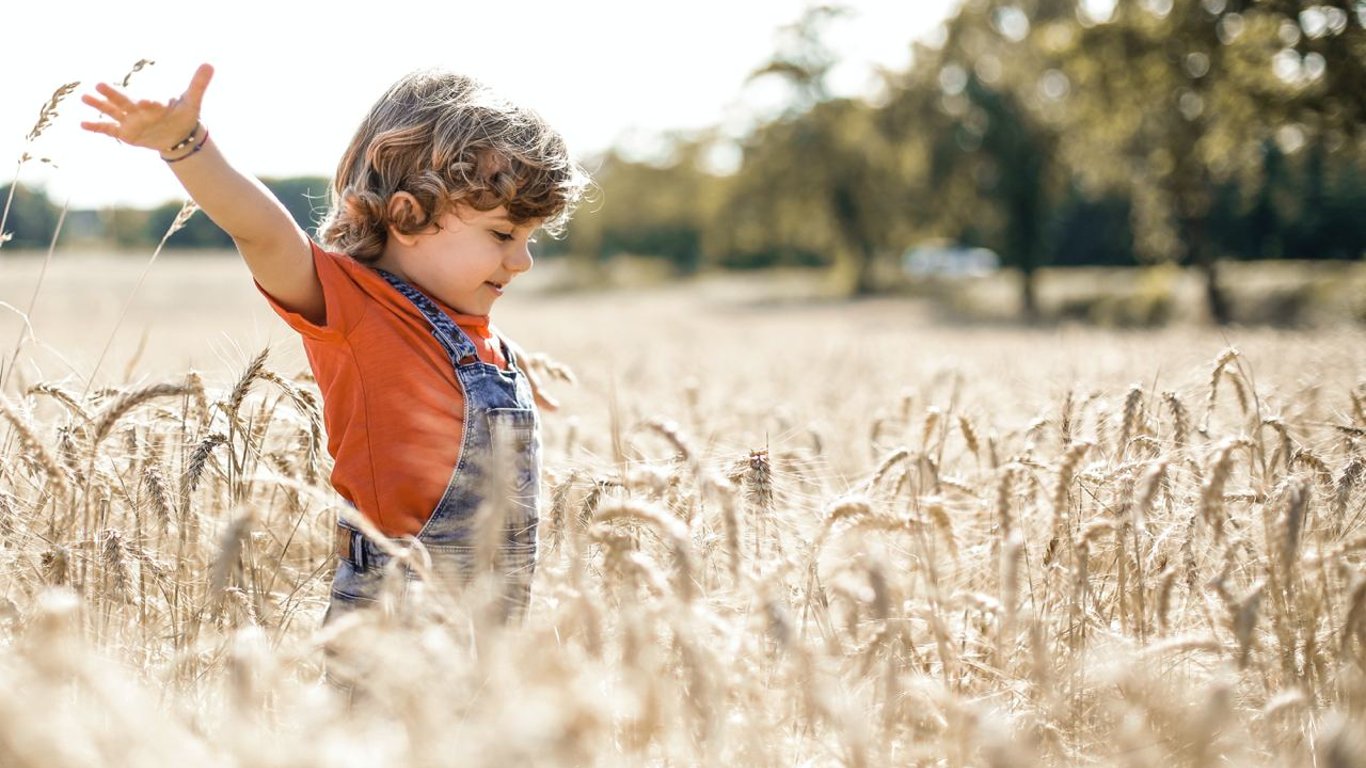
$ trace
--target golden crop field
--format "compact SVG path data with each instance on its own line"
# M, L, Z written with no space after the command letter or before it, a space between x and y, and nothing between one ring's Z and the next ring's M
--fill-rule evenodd
M512 289L494 320L525 347L571 369L576 381L551 384L563 407L545 415L540 559L527 621L507 628L493 621L482 581L456 594L432 587L323 629L339 500L329 487L317 400L298 342L256 294L235 258L163 258L133 294L145 260L57 255L21 331L43 260L0 256L0 350L7 372L0 422L0 766L667 765L792 766L1351 766L1366 763L1366 337L1360 325L1297 331L1185 328L1122 332L1073 327L941 326L912 301L791 299L759 280L575 293ZM367 683L350 704L323 679L325 653Z

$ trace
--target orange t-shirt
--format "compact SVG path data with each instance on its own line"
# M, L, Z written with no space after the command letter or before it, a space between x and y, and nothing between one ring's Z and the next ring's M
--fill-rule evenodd
M323 399L323 413L329 452L336 462L331 477L335 489L388 536L417 535L443 495L458 459L463 437L464 401L451 361L419 310L374 270L342 254L332 253L312 244L314 263L324 292L326 309L325 325L318 326L280 305L257 282L256 286L286 323L299 333ZM466 316L427 296L472 339L482 360L503 368L507 365L488 316Z

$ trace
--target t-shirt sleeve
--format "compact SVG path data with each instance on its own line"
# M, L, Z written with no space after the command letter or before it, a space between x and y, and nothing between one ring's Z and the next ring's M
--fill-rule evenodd
M315 268L324 292L325 310L326 317L323 325L314 324L298 313L283 306L257 282L252 280L257 289L265 298L273 310L293 329L305 337L323 342L339 340L345 337L360 319L367 305L362 291L339 261L345 257L326 251L315 243L310 242Z

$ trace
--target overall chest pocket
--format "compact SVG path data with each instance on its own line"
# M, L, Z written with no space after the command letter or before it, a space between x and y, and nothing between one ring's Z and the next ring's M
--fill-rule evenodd
M507 501L505 512L511 540L515 542L534 538L538 515L540 464L540 449L539 426L535 411L530 409L505 408L487 410L491 453L493 460L491 471L492 491Z

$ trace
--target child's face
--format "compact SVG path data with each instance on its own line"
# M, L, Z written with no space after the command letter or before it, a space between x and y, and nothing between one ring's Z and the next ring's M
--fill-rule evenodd
M494 303L514 278L532 267L533 259L529 249L532 235L541 223L535 220L516 226L509 220L504 206L483 213L465 205L458 205L437 220L438 227L413 237L411 243L392 249L395 265L402 276L460 313L472 315L488 315Z

